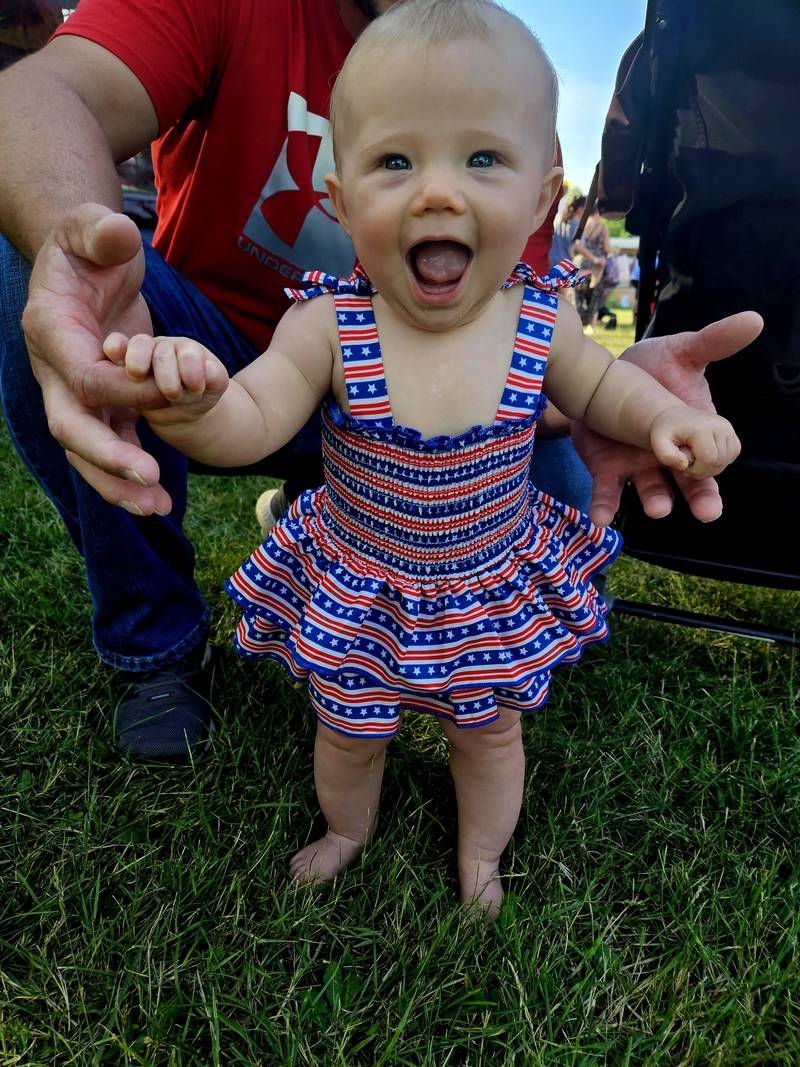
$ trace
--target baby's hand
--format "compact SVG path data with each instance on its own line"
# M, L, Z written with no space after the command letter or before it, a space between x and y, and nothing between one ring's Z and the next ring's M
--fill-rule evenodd
M214 407L228 386L229 378L227 370L217 357L197 341L183 337L152 337L143 333L129 338L114 332L106 338L103 347L104 354L114 363L125 366L126 374L132 381L142 382L152 375L161 393L171 406L181 408L181 420L198 418ZM149 412L147 418L162 414Z
M739 455L741 445L730 423L719 415L683 405L674 405L664 410L654 419L650 429L650 440L652 451L663 465L697 478L703 478L717 475Z

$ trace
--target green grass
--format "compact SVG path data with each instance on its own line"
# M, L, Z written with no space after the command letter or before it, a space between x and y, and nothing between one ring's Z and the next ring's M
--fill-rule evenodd
M380 834L360 864L327 890L294 891L286 881L286 859L306 840L316 813L310 767L314 727L301 694L272 669L224 658L218 676L217 711L223 725L212 758L197 768L136 767L119 758L109 742L112 679L92 654L82 569L53 512L2 438L0 618L2 758L0 762L0 1064L397 1065L555 1065L794 1065L800 1062L798 957L800 742L795 656L768 645L615 617L612 643L556 677L550 704L524 724L528 777L523 815L506 864L508 900L500 921L488 932L464 925L455 902L454 811L443 745L431 720L412 720L390 751ZM256 541L251 504L261 484L255 479L205 479L192 481L192 532L199 547L199 579L215 610L215 644L228 649L234 618L219 585ZM613 570L613 591L800 627L797 597L668 576L625 559ZM623 329L600 339L626 342Z

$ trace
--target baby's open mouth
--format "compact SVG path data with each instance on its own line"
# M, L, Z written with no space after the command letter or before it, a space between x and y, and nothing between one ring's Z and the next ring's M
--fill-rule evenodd
M428 240L415 245L408 254L409 265L418 283L426 289L434 290L453 288L462 277L472 257L471 250L466 246L453 240Z

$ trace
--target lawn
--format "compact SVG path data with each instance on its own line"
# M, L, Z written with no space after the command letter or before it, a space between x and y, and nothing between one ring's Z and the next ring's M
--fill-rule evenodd
M472 1067L629 1065L795 1065L800 1062L798 948L800 750L795 656L770 645L612 616L612 642L556 677L549 705L524 723L528 773L524 812L506 863L508 898L500 921L488 931L465 924L455 903L454 814L444 746L429 719L412 720L390 751L380 833L362 861L328 889L295 891L286 881L286 861L307 836L315 810L310 768L314 727L300 693L272 669L223 658L218 672L216 708L222 726L212 756L197 768L140 767L121 760L110 743L111 674L98 665L88 637L88 611L80 563L54 515L2 436L0 445L2 703L0 781L0 1065L191 1064ZM198 546L199 579L215 610L214 643L227 650L235 617L219 585L257 541L251 505L262 484L256 479L197 479L191 485L191 532ZM791 595L690 580L623 559L612 574L613 591L800 628L800 609ZM624 348L630 328L597 336Z

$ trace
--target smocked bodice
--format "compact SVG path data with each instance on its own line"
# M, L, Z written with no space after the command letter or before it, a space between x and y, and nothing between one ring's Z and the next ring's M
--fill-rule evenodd
M326 477L326 519L329 532L340 548L410 578L430 579L462 575L493 565L528 531L530 502L528 473L535 427L534 417L476 429L458 437L426 440L398 428L374 432L345 415L334 405L323 414L323 449Z

